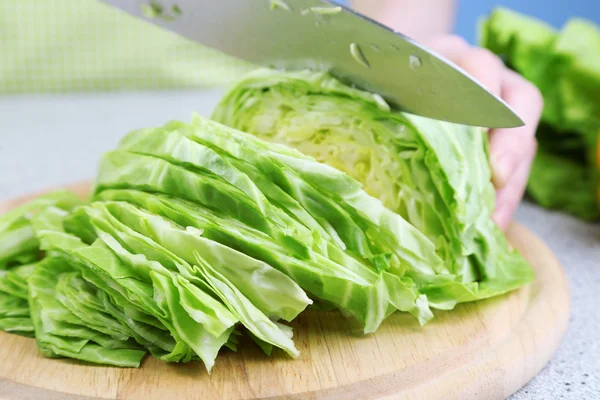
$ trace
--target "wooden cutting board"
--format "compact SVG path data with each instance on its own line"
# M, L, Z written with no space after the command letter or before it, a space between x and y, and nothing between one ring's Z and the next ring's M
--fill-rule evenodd
M566 330L569 314L569 292L565 274L549 248L522 225L513 223L508 232L509 241L529 260L536 272L536 281L531 285L506 295L476 303L464 304L449 312L436 312L434 320L421 329L411 315L400 313L393 314L375 334L364 336L356 332L349 322L334 312L305 312L293 323L295 340L302 356L294 360L279 352L268 358L253 344L245 341L238 352L222 351L210 376L200 363L184 365L167 364L148 357L139 370L86 365L70 360L46 360L38 354L34 340L0 332L0 399L80 399L84 398L161 400L176 399L352 399L502 399L513 393L534 377L551 358ZM1 213L33 196L0 204ZM86 193L89 185L81 184L70 188L82 194Z

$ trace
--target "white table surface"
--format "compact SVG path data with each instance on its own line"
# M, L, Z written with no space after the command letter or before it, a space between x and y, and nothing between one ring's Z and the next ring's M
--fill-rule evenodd
M171 119L188 120L193 111L208 117L221 93L219 89L197 92L110 93L87 95L57 95L0 97L0 201L31 192L94 177L97 161L102 153L113 148L121 137L130 130L159 125ZM600 279L600 224L587 224L565 215L544 210L530 204L522 204L515 218L536 233L552 248L564 267L570 283L572 298L572 314L569 330L556 356L540 374L511 398L516 400L529 399L600 399Z

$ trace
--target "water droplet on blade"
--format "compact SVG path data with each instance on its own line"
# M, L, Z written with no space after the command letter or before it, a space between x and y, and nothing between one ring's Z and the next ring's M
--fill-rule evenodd
M281 9L288 11L292 10L291 9L291 8L285 1L281 0L271 0L269 1L270 5L270 9L272 10Z
M423 94L423 90L420 88L417 89L417 94L420 96L424 95Z
M342 11L342 7L318 7L314 6L316 7L311 7L310 10L311 11L316 14L323 15L327 15L336 14Z
M351 43L350 46L350 52L354 59L360 64L370 69L370 65L368 61L364 55L359 45L355 43Z
M160 4L156 4L156 3L151 2L148 4L141 4L140 7L142 14L147 18L151 19L156 18L161 16L163 12L163 8Z
M381 51L380 47L377 45L372 43L370 46L374 51L379 52Z
M390 110L390 106L388 104L382 96L374 92L373 97L379 108L385 111L389 111Z
M422 66L422 62L420 58L418 56L414 55L410 55L409 60L409 65L411 69L417 69L421 67Z
M400 50L399 49L399 47L398 46L394 44L390 44L389 47L396 51Z

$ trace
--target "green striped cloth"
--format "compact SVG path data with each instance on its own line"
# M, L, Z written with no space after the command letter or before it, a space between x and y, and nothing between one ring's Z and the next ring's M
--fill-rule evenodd
M0 94L45 92L98 91L134 89L188 88L226 84L252 68L249 64L204 47L123 13L95 0L0 0Z

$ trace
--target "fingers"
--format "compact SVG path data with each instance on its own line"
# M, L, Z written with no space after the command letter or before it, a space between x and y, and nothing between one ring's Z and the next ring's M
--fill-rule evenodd
M467 72L481 83L481 84L496 95L501 95L501 89L502 75L505 67L501 59L494 54L490 50L470 46L464 39L458 36L449 35L430 40L427 44L434 50L454 63Z
M535 133L543 109L543 97L535 86L519 75L505 67L501 59L486 49L472 47L463 39L457 36L445 36L432 39L427 43L431 48L452 61L475 78L491 92L503 98L525 122L525 126L509 129L492 129L489 136L492 171L492 180L497 190L497 200L494 218L502 229L506 229L524 193L531 165L537 149Z
M465 39L456 35L445 35L431 38L425 41L424 44L455 63L461 56L464 52L469 50L471 47Z
M493 215L493 218L497 225L504 231L507 229L511 219L523 196L526 186L530 170L537 148L537 143L534 138L533 143L535 145L529 147L526 154L519 164L514 174L504 188L498 190L496 200L496 208Z
M501 95L503 73L506 68L500 58L495 55L490 51L486 49L476 48L471 48L468 52L464 53L462 57L456 61L458 66L467 71L485 87L495 95Z
M535 146L535 133L539 119L541 115L543 106L543 99L541 94L535 86L511 70L506 69L502 72L503 77L501 91L501 96L515 111L524 120L525 125L521 127L508 129L495 129L490 131L490 149L493 174L492 181L497 188L504 188L520 166L522 160L526 158Z

